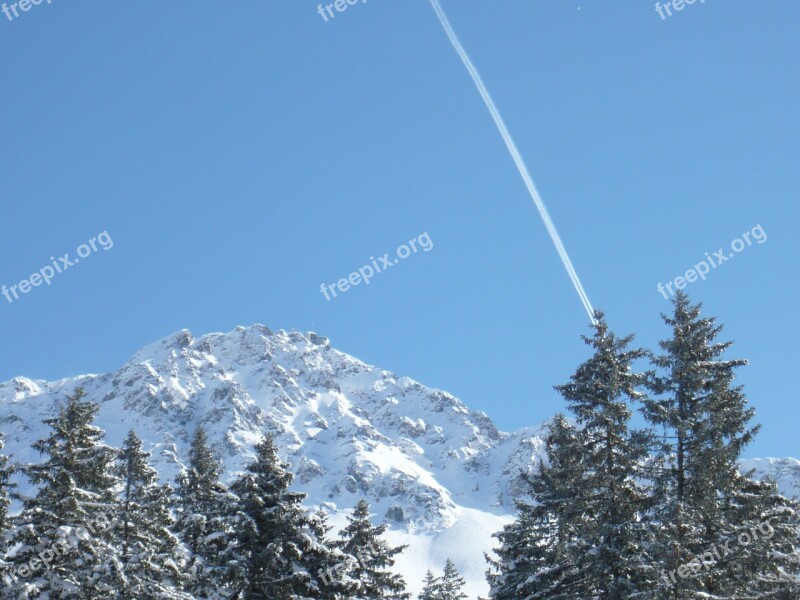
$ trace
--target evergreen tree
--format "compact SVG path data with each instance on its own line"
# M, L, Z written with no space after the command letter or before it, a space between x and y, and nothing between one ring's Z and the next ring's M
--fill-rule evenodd
M440 593L441 578L435 577L431 570L427 570L423 590L418 596L418 600L440 600L439 591Z
M662 569L657 597L678 599L724 597L735 567L728 561L708 562L703 569L686 570L686 566L712 546L724 543L737 533L743 523L731 518L736 515L727 509L741 481L738 475L738 462L743 448L752 440L758 429L749 425L754 413L747 405L742 389L733 384L736 369L746 364L744 359L723 360L722 356L732 343L715 341L721 329L712 318L700 317L700 305L692 305L685 293L679 292L673 300L674 312L672 317L662 317L672 331L672 338L659 343L664 353L653 360L662 374L652 379L650 386L656 397L644 401L643 415L663 432L657 454L657 469L654 474L654 518L660 527L655 548L655 567Z
M642 519L649 497L639 482L643 476L640 464L647 458L649 440L647 433L631 431L629 425L632 414L629 404L643 400L643 394L638 390L646 381L646 374L633 372L632 363L648 355L643 349L628 349L633 336L619 338L609 330L602 313L595 312L594 336L583 338L595 353L577 369L570 382L556 388L566 400L584 434L584 446L581 455L584 475L581 479L585 488L578 492L577 500L585 518L578 517L577 537L581 545L575 564L590 584L583 599L619 600L628 597L636 590L645 588L653 582L652 574L641 566L648 545L648 530Z
M13 469L6 455L0 453L0 583L8 575L10 566L5 560L6 551L8 546L6 538L9 532L11 525L8 511L10 504L10 497L12 488L11 477L13 474ZM4 446L4 435L0 431L0 451Z
M466 583L463 577L461 576L452 560L448 558L445 565L444 572L439 585L439 594L435 600L465 600L468 596L462 592Z
M576 598L589 598L589 582L578 564L578 558L587 555L590 549L580 536L593 517L582 509L589 503L584 496L588 488L583 458L583 452L586 445L586 434L572 426L563 415L557 415L550 424L545 440L546 461L541 461L534 473L525 477L533 503L517 501L517 519L495 535L501 544L495 551L497 559L487 556L490 568L486 575L490 586L490 597L494 600L519 600L523 599L572 600Z
M43 421L51 430L50 435L35 442L32 447L47 457L43 464L27 466L24 471L32 483L39 486L36 496L25 500L21 515L16 519L11 539L12 546L18 545L10 559L13 570L8 576L6 592L21 598L47 598L54 600L73 598L95 599L112 596L124 583L121 564L110 533L111 519L117 508L114 489L118 482L112 471L116 451L102 443L104 432L92 424L98 408L95 403L83 400L85 393L79 389L71 395L56 417Z
M318 577L321 584L321 588L317 597L321 600L349 600L357 589L357 582L353 581L346 571L346 567L350 557L335 546L335 542L329 539L329 535L333 528L328 523L327 513L320 507L310 518L309 527L316 538L317 544L312 548L307 557L310 563L309 572Z
M6 455L0 453L0 532L5 532L10 527L8 510L10 505L10 496L12 487L11 478L13 470ZM0 431L0 451L5 445L4 434ZM2 543L2 537L0 537L0 543Z
M731 556L719 552L727 579L721 583L725 593L732 599L749 598L785 600L800 598L800 515L798 502L780 496L776 483L769 481L755 481L739 474L737 478L737 489L725 511L731 515L727 520L739 525L735 540L728 546L734 548ZM710 558L707 553L704 557L713 561L718 557Z
M350 577L358 582L358 591L352 596L352 600L404 600L410 598L410 594L406 592L406 584L401 575L392 573L389 569L395 562L393 557L402 552L407 546L389 547L381 538L388 527L384 524L373 527L369 515L369 504L364 500L360 500L352 515L348 515L348 524L340 533L341 540L337 546L351 557L348 570Z
M228 593L223 584L226 575L225 552L231 542L232 534L230 523L230 514L232 498L226 486L219 481L222 465L209 446L207 436L203 428L197 427L190 445L188 468L177 477L176 504L177 513L175 531L185 545L189 555L185 572L188 580L185 586L186 591L199 598L228 598Z
M452 560L448 558L445 565L444 573L442 577L435 577L433 573L428 569L423 589L417 600L463 600L468 597L463 592L463 588L466 584L465 579L461 576Z
M288 465L280 460L271 434L256 446L256 458L231 488L239 499L234 523L237 536L236 544L230 555L231 578L234 583L234 598L245 600L294 600L308 598L318 598L325 588L312 570L320 564L319 553L325 550L318 541L311 526L311 519L300 506L306 495L289 491L294 477L288 470Z
M528 479L534 503L518 503L518 519L497 535L502 543L487 575L494 600L644 598L652 599L783 600L800 597L800 561L798 557L798 504L780 495L774 483L756 481L738 472L741 452L759 430L749 424L753 416L741 387L734 385L735 370L747 362L721 358L731 344L715 341L721 329L714 320L700 317L700 307L691 305L684 293L676 295L674 316L664 319L672 329L672 339L660 343L664 354L653 359L660 373L633 373L632 362L645 356L643 350L627 350L631 338L616 339L598 312L594 338L586 338L595 355L579 368L569 384L558 387L578 421L575 429L562 417L555 418L546 440L547 461ZM662 432L653 457L646 452L655 439L649 432L629 431L631 402L641 402L643 415ZM645 381L655 396L649 400L638 391Z
M126 577L126 585L119 593L119 598L126 600L163 600L189 597L179 591L182 582L181 559L178 552L179 541L170 530L174 523L170 513L170 500L172 491L169 485L159 485L157 472L147 463L151 453L143 451L142 442L133 431L129 431L117 460L116 473L122 483L121 499L118 517L115 522L114 533L120 549L120 557Z

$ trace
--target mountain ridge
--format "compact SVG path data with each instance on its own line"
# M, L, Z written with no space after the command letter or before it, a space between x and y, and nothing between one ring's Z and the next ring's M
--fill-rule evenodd
M267 431L274 434L284 459L291 463L297 489L308 494L308 505L324 505L332 514L335 525L362 496L371 503L376 520L389 522L393 539L411 546L397 566L422 578L425 568L452 556L468 580L468 594L485 594L483 552L494 546L490 535L513 517L514 501L524 496L522 474L531 470L542 455L544 424L511 432L500 431L485 412L472 410L452 394L370 365L332 347L329 339L312 332L275 330L256 324L223 333L210 333L197 338L185 328L141 348L115 372L60 379L53 382L18 377L0 384L0 428L6 435L6 453L19 462L39 461L30 444L44 435L43 419L53 415L64 396L80 386L100 407L97 424L107 432L106 442L117 447L132 427L144 441L163 480L171 482L183 466L190 438L197 425L205 428L231 479L252 456L252 447ZM800 461L788 458L743 460L743 470L754 469L759 476L775 475L785 493L800 490ZM418 583L408 578L412 591Z

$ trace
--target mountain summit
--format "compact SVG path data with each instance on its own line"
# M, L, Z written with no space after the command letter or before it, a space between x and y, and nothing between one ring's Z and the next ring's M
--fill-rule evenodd
M370 501L375 519L389 521L394 539L411 545L397 566L420 575L406 577L411 585L421 582L427 566L439 567L452 557L469 582L468 594L485 593L483 552L494 546L490 535L508 521L523 491L521 474L535 467L542 450L541 427L507 433L499 431L484 412L472 411L453 395L364 363L331 347L329 340L314 333L274 331L260 324L196 338L186 329L140 349L119 370L101 375L87 375L50 382L19 377L0 385L0 427L6 436L6 452L18 462L39 462L29 444L44 435L43 419L53 416L66 395L79 386L101 407L97 424L107 432L107 443L119 447L130 428L135 430L152 452L156 467L164 479L173 480L182 467L193 431L202 425L231 478L253 457L253 447L267 431L273 433L284 459L292 464L296 488L309 494L308 504L323 505L334 515L334 523L362 497ZM800 464L790 458L779 461L752 461L746 466L758 468L759 474L778 473L785 492L796 493Z

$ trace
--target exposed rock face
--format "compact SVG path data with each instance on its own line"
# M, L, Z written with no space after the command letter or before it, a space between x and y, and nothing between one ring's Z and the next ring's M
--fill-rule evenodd
M420 518L446 527L457 505L502 514L513 512L513 500L519 493L519 471L528 469L542 447L534 429L510 433L500 433L486 414L470 410L454 396L366 364L331 348L329 340L314 333L274 332L260 324L223 334L210 334L197 339L184 330L139 350L123 367L113 373L48 382L17 378L0 386L0 426L7 436L7 452L19 461L37 461L28 445L43 434L42 419L53 414L65 395L80 385L101 407L99 421L111 445L119 445L131 427L150 445L163 477L170 480L178 471L193 430L201 424L231 473L239 470L251 455L252 446L265 432L273 432L296 475L296 483L315 505L326 502L340 508L352 506L362 496L397 526Z

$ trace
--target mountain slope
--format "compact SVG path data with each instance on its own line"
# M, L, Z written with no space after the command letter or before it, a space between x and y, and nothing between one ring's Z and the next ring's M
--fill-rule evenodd
M252 446L267 430L273 433L296 476L296 486L309 494L309 503L326 505L334 512L351 507L363 496L370 501L377 518L390 520L394 534L420 541L401 561L409 568L438 552L443 565L446 552L437 550L436 537L446 530L452 538L461 519L467 518L472 560L462 556L463 568L477 578L478 591L482 590L482 552L491 546L490 534L507 521L520 487L520 471L530 466L541 445L535 429L501 433L484 413L472 411L454 396L365 364L330 347L329 341L314 334L278 331L259 325L196 338L184 330L139 350L119 371L50 382L18 378L0 385L0 426L6 435L7 452L20 462L36 462L39 458L29 445L44 434L42 419L54 414L65 395L80 385L101 407L97 424L106 430L108 443L118 446L131 427L149 444L162 477L172 480L181 467L192 431L201 424L232 475L252 457ZM482 529L479 543L473 534Z
M17 378L0 385L0 429L6 434L7 452L18 462L37 462L39 458L29 444L44 435L42 419L54 414L65 395L80 385L101 407L97 424L106 430L108 443L119 446L128 430L133 427L153 452L156 465L164 479L172 480L181 467L192 432L202 424L231 476L252 457L252 447L265 432L272 432L296 475L295 486L309 494L309 504L324 504L333 514L333 524L343 523L344 513L362 497L369 499L376 518L390 521L392 542L410 544L398 565L416 591L427 567L441 568L450 555L468 579L470 598L485 593L483 552L492 548L491 534L512 518L514 500L521 494L521 472L531 469L542 452L541 428L523 429L513 433L499 432L486 414L471 410L452 395L366 364L331 347L328 340L312 333L276 331L256 325L196 338L184 330L139 350L124 366L112 373L77 377L54 382ZM779 473L785 490L800 484L800 462L749 463L761 473Z

